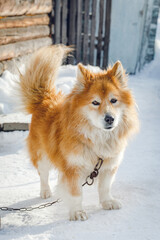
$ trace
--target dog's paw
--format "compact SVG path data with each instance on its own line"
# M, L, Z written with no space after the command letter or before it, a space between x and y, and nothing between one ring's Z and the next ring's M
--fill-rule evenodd
M48 189L41 189L40 196L42 199L46 199L51 197L52 195L50 188L46 188Z
M70 219L71 221L75 221L79 220L84 221L88 219L88 217L85 211L80 210L80 211L71 212L70 215Z
M117 200L113 199L109 199L109 200L104 201L102 204L103 209L108 210L116 209L120 209L121 207L121 203Z

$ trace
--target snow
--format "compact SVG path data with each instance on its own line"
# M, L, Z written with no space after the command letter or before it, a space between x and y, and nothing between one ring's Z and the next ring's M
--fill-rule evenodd
M45 240L51 239L62 240L81 239L86 240L90 239L128 240L159 240L160 236L160 160L160 132L159 128L160 110L160 18L159 20L159 28L157 34L155 60L146 66L142 72L134 76L130 76L129 84L135 95L139 109L139 115L141 123L141 128L140 132L129 144L122 163L113 186L113 195L119 199L122 203L122 209L109 211L102 210L98 202L97 184L91 187L84 186L84 207L89 215L88 221L82 222L69 222L67 211L62 202L56 204L51 207L30 212L14 213L0 211L2 222L0 233L0 239L5 240L13 239L26 240L34 240L32 239ZM53 197L48 200L42 200L39 196L39 177L36 171L30 162L25 145L25 139L29 132L0 132L0 206L17 207L21 207L36 206L44 203L53 201L58 198L54 192L57 179L57 173L53 170L50 175L50 184L52 187ZM20 115L14 111L14 105L12 99L12 88L15 76L6 71L0 79L0 109L3 114L10 114L8 120ZM62 89L65 93L69 92L75 82L76 66L63 66L60 71L59 77L56 84L58 89ZM21 115L21 119L25 121L28 116Z

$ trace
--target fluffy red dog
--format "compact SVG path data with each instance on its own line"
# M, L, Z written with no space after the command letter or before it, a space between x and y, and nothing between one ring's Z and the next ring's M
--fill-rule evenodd
M82 184L93 169L100 156L104 161L99 176L99 183L98 187L100 203L104 209L119 209L122 205L110 195L111 186L118 168L122 160L124 151L129 137L138 130L138 120L135 106L135 102L131 93L127 86L127 77L123 68L120 62L116 62L113 67L98 73L94 73L86 69L82 64L78 64L77 75L77 81L71 93L67 96L56 92L54 84L58 71L63 59L71 50L70 48L62 45L54 45L56 46L47 47L40 49L32 58L30 64L26 69L24 76L21 76L21 80L20 84L22 97L22 102L27 112L32 114L32 118L28 140L28 147L31 159L40 176L41 186L41 190L40 194L42 198L47 198L51 196L51 192L48 183L49 170L54 166L59 170L59 181L58 185L63 199L68 205L71 220L86 220L87 216L82 207Z

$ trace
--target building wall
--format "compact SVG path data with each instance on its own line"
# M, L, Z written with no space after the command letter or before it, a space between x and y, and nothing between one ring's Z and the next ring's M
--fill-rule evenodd
M157 26L157 21L159 13L160 1L160 0L153 0L152 9L152 10L150 25L149 31L146 33L148 41L147 42L147 47L145 56L144 63L147 63L154 59L155 46L154 42L155 43L156 32Z
M157 19L159 10L160 0L98 0L83 0L79 1L73 0L58 1L54 0L36 0L32 1L24 0L19 1L13 0L11 5L10 0L5 0L0 6L0 74L6 69L17 69L15 66L21 64L28 55L40 47L52 44L52 40L56 43L61 42L65 44L75 45L76 51L75 60L83 54L87 60L79 59L85 64L96 64L102 67L106 67L107 63L108 49L108 40L109 38L109 64L112 64L119 59L129 73L134 73L142 68L144 64L150 61L154 58L154 47L157 24ZM57 28L60 35L66 35L66 40L62 40L55 41L57 36L56 32ZM78 16L81 17L81 30L77 35L77 28L79 28ZM95 53L94 61L89 62L91 53ZM111 14L111 25L105 23L110 23L110 3L112 3ZM93 26L91 34L92 19L95 19ZM54 14L50 14L50 20L47 13L52 12ZM82 6L78 8L78 1ZM84 33L84 27L88 28ZM95 6L91 9L94 2ZM109 34L109 27L110 25L110 37ZM107 35L107 41L104 39ZM107 49L106 53L103 49ZM51 30L49 23L51 23ZM91 44L93 47L91 51ZM96 13L95 17L92 16ZM80 43L78 47L78 42ZM80 10L78 15L79 8Z
M26 62L30 58L30 54L35 51L39 48L48 45L52 45L52 40L50 36L50 28L49 24L50 20L48 14L52 9L52 0L32 0L34 1L23 0L19 1L15 0L6 0L0 2L0 75L5 70L9 70L14 73L18 73L17 67Z
M154 48L157 20L159 9L159 0L136 0L132 1L128 0L112 0L111 25L110 39L109 54L109 63L121 60L124 66L129 73L134 73L139 70L143 67L145 63L151 61L154 57Z

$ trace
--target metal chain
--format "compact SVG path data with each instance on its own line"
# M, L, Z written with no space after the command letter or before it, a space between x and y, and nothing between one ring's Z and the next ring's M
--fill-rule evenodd
M0 210L3 211L18 211L22 212L31 211L37 209L41 209L52 206L54 204L60 202L60 200L58 199L55 201L44 204L38 205L40 206L30 207L16 208L4 207L0 207Z
M41 209L52 206L54 204L60 202L60 200L58 199L55 201L51 202L34 207L30 207L16 208L4 207L0 207L0 210L3 211L18 211L22 212L31 211L37 209ZM103 163L103 159L99 158L97 163L94 169L88 177L87 175L86 182L81 186L85 186L86 184L90 186L91 185L94 183L94 178L98 177L99 171Z
M91 185L94 183L94 178L96 178L98 176L99 172L100 169L103 163L103 159L99 158L97 163L93 171L88 177L87 175L86 182L81 186L85 186L86 184L90 186Z

